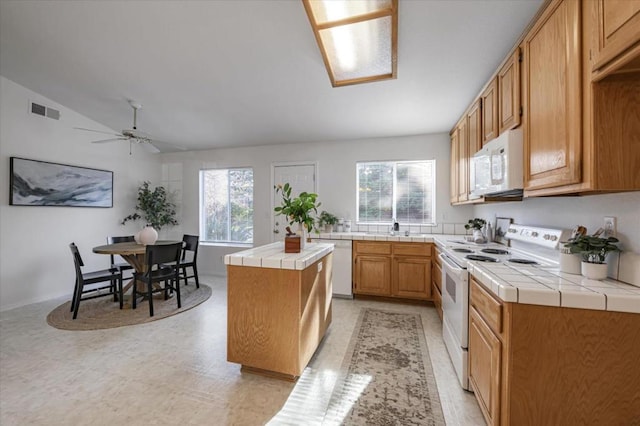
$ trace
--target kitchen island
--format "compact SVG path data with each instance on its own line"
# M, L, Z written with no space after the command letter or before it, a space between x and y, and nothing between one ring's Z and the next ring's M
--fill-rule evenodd
M256 373L295 381L301 374L323 338L332 318L332 260L333 244L319 243L308 243L300 253L284 253L283 242L278 242L225 256L227 271L228 298L227 305L227 361L242 364L242 371Z

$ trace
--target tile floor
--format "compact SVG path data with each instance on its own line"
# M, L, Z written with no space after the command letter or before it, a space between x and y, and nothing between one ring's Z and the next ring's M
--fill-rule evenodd
M483 419L473 395L459 387L441 337L441 323L433 308L380 302L334 299L332 325L318 352L297 384L241 373L239 365L226 363L226 282L224 278L208 276L201 279L213 287L212 297L200 306L176 316L142 325L95 331L62 331L48 326L45 319L48 312L66 300L60 298L0 313L0 425L205 425L320 424L333 388L336 376L361 307L371 306L393 310L420 313L447 424L452 425L484 425Z

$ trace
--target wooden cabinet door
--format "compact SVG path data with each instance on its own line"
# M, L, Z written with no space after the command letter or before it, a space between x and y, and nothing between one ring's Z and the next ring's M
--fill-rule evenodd
M391 295L391 256L381 256L364 255L355 257L355 278L354 293L363 294L387 296Z
M580 3L572 0L555 0L547 8L523 40L524 56L525 99L524 106L524 185L525 189L535 189L555 187L581 182L581 113L580 46L579 31Z
M636 43L640 41L640 0L598 0L597 22L598 44L594 62L593 71L601 68Z
M394 266L392 288L392 294L395 296L418 299L431 299L431 258L394 257Z
M468 132L468 155L469 159L482 148L483 137L482 130L481 102L479 98L474 103L467 114Z
M494 78L481 95L482 113L482 121L483 145L495 138L499 135L498 118L498 88L497 79Z
M516 49L514 53L499 71L497 76L499 101L498 103L499 133L501 134L506 131L519 126L521 121L520 116L521 103L520 96L520 49Z
M457 183L458 183L457 198L458 202L467 201L468 199L468 189L469 185L468 168L468 131L466 116L460 123L457 129L458 136L457 140L458 144L457 156L458 154L457 169L458 174Z
M453 204L457 203L458 199L458 133L456 128L451 135L451 143L450 166L450 203Z
M501 367L501 343L482 319L474 308L470 308L469 339L468 353L469 357L469 379L470 383L485 419L489 425L499 425L500 401Z

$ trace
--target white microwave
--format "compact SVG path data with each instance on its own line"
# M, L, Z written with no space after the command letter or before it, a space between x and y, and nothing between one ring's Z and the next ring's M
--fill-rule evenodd
M522 193L523 185L523 134L521 128L507 131L486 144L471 158L470 169L470 185L472 199L487 195L513 195Z

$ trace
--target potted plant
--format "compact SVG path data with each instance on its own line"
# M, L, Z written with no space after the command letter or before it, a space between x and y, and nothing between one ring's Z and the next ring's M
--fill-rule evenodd
M475 218L470 220L465 225L465 229L470 230L468 229L473 229L473 241L477 243L481 243L486 241L482 232L482 228L485 226L486 222L483 218Z
M134 221L143 218L147 225L137 236L136 240L145 244L153 244L157 239L157 231L161 230L163 226L172 225L177 225L175 204L169 201L167 197L167 193L164 187L158 186L152 190L150 188L150 182L146 181L138 188L137 202L135 208L136 212L125 217L121 223L123 225L130 221ZM142 216L137 212L142 212Z
M564 246L569 249L571 253L576 253L580 254L582 258L581 269L582 275L588 278L596 280L601 280L607 278L607 268L606 259L609 252L621 252L620 248L615 244L620 241L613 237L602 238L597 236L580 235L575 238L568 241Z
M291 198L292 187L286 182L284 185L276 185L275 188L276 193L281 193L283 198L282 205L274 208L276 215L286 215L289 225L298 224L298 233L301 238L301 249L306 239L305 232L312 232L315 219L312 215L313 213L317 214L317 208L322 204L317 201L317 194L304 192L300 193L298 197Z
M328 212L323 210L319 216L318 225L320 227L324 227L325 232L333 232L334 225L338 223L338 218L334 215Z

